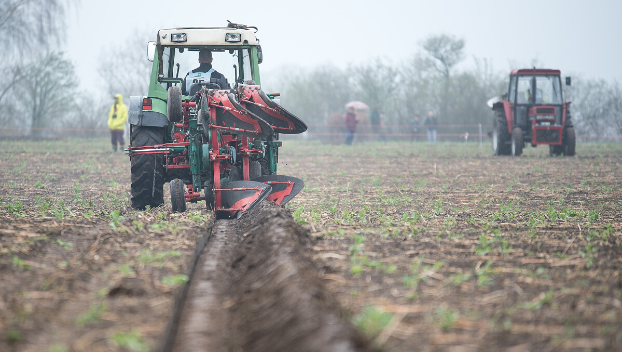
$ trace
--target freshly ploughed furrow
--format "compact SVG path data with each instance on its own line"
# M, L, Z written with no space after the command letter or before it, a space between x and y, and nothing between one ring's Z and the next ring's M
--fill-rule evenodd
M264 202L239 220L219 220L214 223L208 236L209 241L198 259L194 274L189 283L187 296L180 298L180 319L173 319L169 331L172 338L166 339L161 350L168 351L365 351L370 349L367 343L353 326L342 317L340 307L327 293L314 265L307 255L305 246L309 240L303 229L297 225L283 209Z

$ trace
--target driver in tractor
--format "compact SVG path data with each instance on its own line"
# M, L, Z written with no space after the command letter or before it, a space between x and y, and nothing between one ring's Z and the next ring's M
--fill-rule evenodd
M523 92L519 92L518 97L518 103L526 103L531 102L532 97L531 93L531 89L527 89L527 90ZM544 95L542 89L536 89L536 97L535 102L538 103L547 103L548 101L548 97L545 93Z
M182 91L187 95L195 94L200 88L200 84L217 83L220 89L230 89L229 85L225 76L213 69L212 64L213 59L211 50L207 49L203 49L199 51L199 56L198 60L200 64L199 67L187 73L182 86ZM197 88L193 88L193 84L197 84Z

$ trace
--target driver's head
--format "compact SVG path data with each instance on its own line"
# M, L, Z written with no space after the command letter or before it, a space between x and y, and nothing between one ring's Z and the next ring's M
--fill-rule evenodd
M207 63L211 64L213 59L211 50L205 49L204 49L199 51L199 60L198 58L199 63L204 64L202 63Z

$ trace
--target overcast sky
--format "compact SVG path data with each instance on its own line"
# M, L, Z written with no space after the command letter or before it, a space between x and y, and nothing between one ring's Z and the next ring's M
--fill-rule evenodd
M451 34L466 39L466 56L490 59L496 70L509 71L513 64L529 64L535 57L549 68L560 68L563 74L580 74L586 77L622 80L622 1L606 0L581 1L571 0L538 0L494 1L473 0L381 1L341 0L327 1L244 0L230 1L111 0L103 1L83 0L79 8L70 17L66 49L78 71L84 87L93 87L99 78L97 74L98 59L104 48L120 44L137 32L150 33L144 41L154 40L158 29L188 26L225 26L227 20L257 26L265 58L261 66L262 72L272 72L280 67L295 65L310 67L322 64L332 64L343 67L375 57L383 57L394 62L407 61L419 48L418 44L429 35L441 33ZM457 67L467 67L473 62L470 58Z

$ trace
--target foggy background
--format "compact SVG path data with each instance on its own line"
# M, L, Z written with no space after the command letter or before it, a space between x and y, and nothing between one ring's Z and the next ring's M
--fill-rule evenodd
M478 124L490 125L492 114L486 103L487 99L505 92L510 69L533 66L560 69L563 76L573 76L573 86L565 90L566 100L573 100L573 117L580 136L592 136L591 140L604 140L622 134L622 97L619 83L622 78L620 38L622 33L616 17L622 11L622 3L615 1L523 1L519 2L465 1L316 1L312 3L239 1L235 2L187 1L176 3L159 1L0 0L0 39L6 51L0 64L0 134L65 135L105 135L107 113L115 93L123 94L127 104L129 95L145 95L151 65L146 59L146 43L155 38L158 29L191 26L226 26L226 20L258 26L265 61L260 66L264 91L282 93L281 103L309 124L311 130L338 131L345 102L358 99L383 113L387 133L398 133L418 114L422 120L429 109L435 112L441 125L466 126L447 130L448 134L466 131ZM454 62L443 62L433 57L436 49L453 46Z

